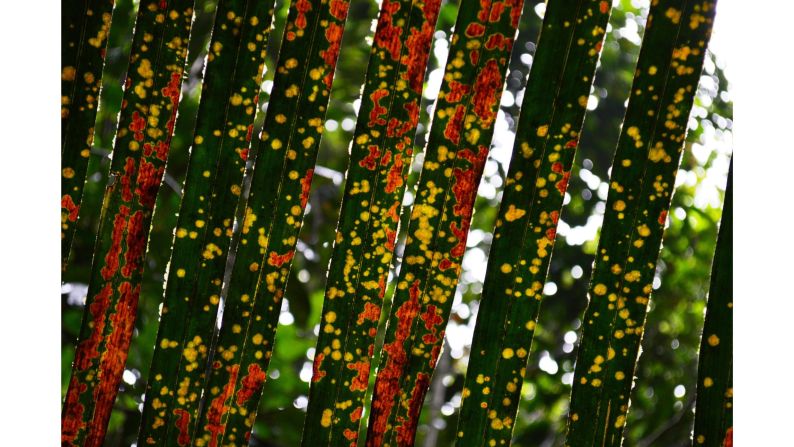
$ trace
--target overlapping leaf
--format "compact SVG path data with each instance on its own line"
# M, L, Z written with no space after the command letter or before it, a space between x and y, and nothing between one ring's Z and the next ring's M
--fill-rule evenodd
M272 349L282 300L306 206L336 63L349 5L345 0L294 0L290 9L263 131L259 138L251 189L241 227L241 235L225 304L222 325L205 387L205 399L196 430L196 442L209 446L246 443L254 420Z
M99 102L108 33L111 22L114 0L82 0L77 2L62 1L61 112L61 192L62 270L66 267L78 217L94 133L94 125Z
M521 0L492 1L462 1L454 33L451 39L449 58L443 83L436 106L415 203L412 210L403 261L389 318L380 366L375 386L366 442L368 446L413 445L420 410L441 346L460 270L477 190L489 147L504 82L504 77L523 4Z
M382 5L371 54L358 122L353 139L351 157L325 296L322 327L317 345L310 395L302 442L306 446L354 444L357 439L365 394L368 385L375 340L384 293L394 250L402 198L413 153L413 141L419 116L419 103L433 33L441 0L385 0Z
M111 167L110 179L105 195L81 330L62 417L62 445L101 446L124 367L135 321L144 258L155 200L161 182L175 123L188 42L193 19L193 0L155 1L141 1L138 15Z
M525 93L505 189L496 224L473 340L457 431L457 444L466 446L509 445L529 353L562 205L603 40L611 6L607 1L585 0L574 2L551 0L548 4L537 50Z
M187 445L192 438L192 431L198 416L199 404L205 377L205 366L213 333L236 207L239 199L263 71L267 40L273 13L273 1L241 0L221 0L217 9L187 175L174 241L156 346L149 377L138 441L138 445Z
M613 163L605 216L589 290L590 302L583 320L583 334L576 364L566 444L572 446L617 446L621 444L635 368L663 232L686 134L687 124L712 27L716 4L715 0L661 0L652 3L627 110Z
M733 269L733 193L732 164L729 171L716 250L714 256L704 328L700 348L693 446L710 446L717 447L732 446L733 436Z

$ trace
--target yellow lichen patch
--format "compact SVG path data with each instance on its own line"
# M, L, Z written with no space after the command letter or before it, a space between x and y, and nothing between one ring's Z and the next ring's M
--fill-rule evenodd
M538 127L536 133L538 137L544 137L547 135L548 131L548 125L543 125Z
M514 356L514 352L513 349L509 348L505 348L502 352L502 357L506 359L509 359L513 357Z
M706 388L712 387L714 383L712 378L710 377L705 377L703 381L703 386Z
M526 214L526 210L516 208L513 204L510 204L506 213L505 214L505 219L509 222L515 221L520 218Z
M718 345L719 345L720 341L719 337L715 334L713 334L708 337L707 341L710 346L715 347Z
M594 286L593 291L596 295L602 296L606 294L607 290L607 289L606 285L602 284L598 284Z
M185 277L186 271L185 273L185 269L181 268L178 268L176 272L177 277L181 278Z
M501 267L500 268L501 272L506 274L510 273L512 271L512 267L510 264L506 263L504 265L503 263Z
M620 212L624 211L626 207L626 203L622 200L617 200L613 205L613 209L616 211Z

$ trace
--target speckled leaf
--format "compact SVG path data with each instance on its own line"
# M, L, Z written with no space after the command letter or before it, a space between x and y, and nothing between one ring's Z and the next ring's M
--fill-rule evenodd
M389 318L381 362L376 380L366 442L367 446L413 445L420 410L439 354L459 274L478 185L488 152L503 87L505 73L523 4L521 0L493 1L464 0L460 6L443 83L436 105L417 194L410 218L405 251Z
M123 371L134 326L150 223L156 197L161 182L175 123L189 36L193 19L193 0L152 0L140 4L115 142L109 182L105 194L84 313L70 381L62 416L62 446L100 446L102 442Z
M419 103L434 29L441 0L385 0L382 5L373 45L346 177L346 185L328 278L322 315L323 323L316 348L315 365L302 441L306 447L356 444L370 372L380 312L394 250L402 198L413 153L413 142L419 115Z
M93 137L108 35L111 22L114 0L62 1L61 110L61 237L62 241L61 254L62 269L66 268L79 212Z
M149 377L138 441L138 445L189 445L197 418L209 347L213 333L236 207L238 203L263 73L268 34L272 20L274 1L244 0L221 0L217 9L186 180L173 247L157 340Z
M349 4L343 0L294 0L290 9L263 131L259 137L250 195L247 201L240 238L225 304L222 323L205 388L205 400L196 430L196 445L237 445L246 443L254 420L271 353L282 300L306 205L340 45Z
M457 446L509 445L529 353L562 205L579 139L587 103L611 8L610 3L603 0L580 0L574 3L566 0L551 0L547 5L537 50L525 93L505 189L495 229L472 345L457 431Z
M701 341L699 362L693 446L724 447L733 445L733 267L733 184L731 163L728 178L717 244L713 262L704 328Z
M613 163L605 215L589 290L590 303L583 319L583 333L575 370L566 446L620 446L629 405L629 398L664 228L686 134L688 119L696 91L713 22L716 0L658 0L651 7L627 110Z

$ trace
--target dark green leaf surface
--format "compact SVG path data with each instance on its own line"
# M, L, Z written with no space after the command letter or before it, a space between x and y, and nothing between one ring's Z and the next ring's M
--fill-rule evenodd
M704 328L701 341L698 371L697 393L693 446L723 447L733 445L733 275L733 187L732 163L729 172L716 250L714 256Z
M259 138L253 178L242 224L241 235L224 308L222 324L205 387L205 399L196 430L196 443L202 445L236 445L246 443L252 428L273 345L281 304L306 206L336 63L349 4L342 0L294 0L290 9L263 131Z
M716 1L660 0L652 4L627 110L613 163L605 215L589 291L590 302L583 320L583 333L575 370L566 444L572 446L617 446L621 444L634 374L664 228L686 134L687 125L713 23Z
M188 445L197 419L209 348L213 333L236 207L238 202L258 100L267 43L273 12L273 1L241 0L221 0L217 9L185 186L173 246L155 351L149 377L138 441L138 445Z
M389 317L380 367L376 381L366 442L368 446L413 445L420 410L439 354L460 271L478 186L492 137L506 69L523 4L521 0L482 2L464 0L460 6L443 82L436 106L415 203L412 209L403 261Z
M346 177L345 191L327 283L322 315L323 320L316 350L310 396L302 441L303 446L332 446L356 443L366 391L368 386L378 322L394 250L402 200L413 153L413 141L419 117L420 97L440 1L385 0L382 5L373 45Z
M101 446L124 368L135 321L145 254L153 209L168 155L175 123L189 36L193 19L193 0L142 1L138 14L113 155L110 177L105 194L85 308L68 391L62 414L62 445Z
M577 147L585 111L611 8L609 2L598 0L582 0L573 5L568 1L551 0L548 4L537 50L525 93L505 189L491 247L485 282L473 339L457 432L457 446L509 445L520 398L520 394L540 305L560 213Z
M77 1L62 1L61 110L61 236L62 240L61 255L62 270L66 267L81 203L93 138L108 36L115 0L81 0Z

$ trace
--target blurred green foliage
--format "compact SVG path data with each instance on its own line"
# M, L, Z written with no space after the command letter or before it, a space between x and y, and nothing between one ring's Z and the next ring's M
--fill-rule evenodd
M699 89L657 273L627 426L625 446L688 446L692 424L698 348L720 208L731 149L732 106L719 55L709 54ZM515 445L561 446L575 358L576 334L586 303L586 291L606 196L608 174L630 87L647 9L647 1L617 0L608 32L562 217L541 312L514 432ZM318 161L309 207L286 295L269 374L251 443L262 447L299 445L327 267L343 188L342 182L378 6L373 0L352 0ZM417 446L451 445L493 223L510 154L523 88L530 68L544 3L527 0L509 69L492 152L485 168L444 350L425 404L417 434ZM166 178L157 201L142 287L138 319L124 378L105 442L109 446L128 446L135 442L143 392L156 335L160 301L200 93L201 79L216 0L198 0L188 60L189 77L185 80ZM66 392L76 335L79 327L100 206L121 97L137 1L117 0L110 37L93 153L70 267L63 277L62 314L62 391ZM435 36L416 144L417 154L404 204L411 204L431 109L439 85L458 5L454 0L443 3ZM277 0L275 30L271 35L261 106L265 110L289 2Z

